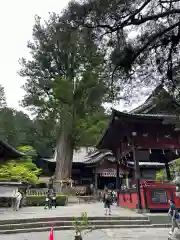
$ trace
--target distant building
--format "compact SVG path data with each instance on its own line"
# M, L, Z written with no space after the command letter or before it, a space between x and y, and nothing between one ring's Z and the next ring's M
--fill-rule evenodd
M7 143L4 142L0 140L0 164L5 163L9 160L21 158L24 154L20 152L11 146ZM0 180L0 197L3 198L11 198L17 190L19 185L20 187L22 184L23 183L10 181Z

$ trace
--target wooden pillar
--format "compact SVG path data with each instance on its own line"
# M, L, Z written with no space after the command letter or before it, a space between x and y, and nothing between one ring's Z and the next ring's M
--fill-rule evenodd
M95 190L99 189L98 188L98 175L95 171Z
M127 172L125 176L126 178L126 185L128 189L129 187L129 181L128 174Z
M116 185L117 199L117 204L119 207L119 192L121 187L120 186L120 174L119 169L120 165L118 160L117 159L116 166Z
M171 178L171 177L169 165L168 163L165 163L165 168L166 170L167 180L169 180L170 182Z
M135 169L135 173L136 187L138 202L137 210L141 212L142 210L141 194L140 193L140 172L139 161L136 157L136 152L135 143L133 143L133 157Z

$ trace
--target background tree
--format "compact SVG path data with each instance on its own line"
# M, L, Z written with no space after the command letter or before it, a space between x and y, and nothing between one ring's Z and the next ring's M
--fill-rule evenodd
M22 145L31 144L34 132L32 131L33 129L33 121L27 115L22 112L17 111L10 108L5 107L0 109L0 139L7 142L16 148L18 145Z
M6 107L7 103L6 105L6 99L4 89L0 84L0 108L5 107Z
M93 33L97 41L101 44L102 48L108 49L108 58L111 65L112 85L120 85L123 89L123 95L130 97L136 95L137 97L137 90L143 92L142 87L150 87L161 82L173 90L179 85L179 81L176 76L179 65L180 28L180 22L179 18L180 10L180 0L129 0L123 1L115 0L86 0L82 2L74 2L70 3L68 12L71 19L72 19L82 27L83 26L89 29L93 29Z
M101 104L107 95L107 91L108 81L105 74L105 62L104 57L105 53L100 50L94 41L91 29L81 29L70 20L68 15L65 11L62 16L51 14L48 21L41 23L40 17L36 17L35 24L33 28L33 42L27 43L33 59L29 61L22 58L21 63L22 68L20 74L21 76L27 78L24 87L26 94L23 102L24 106L28 106L34 113L38 115L38 119L42 119L46 118L51 119L51 124L55 125L57 134L56 155L56 171L55 175L57 180L65 179L70 177L71 173L73 149L81 142L84 129L80 127L83 120L90 118L95 114L99 114L102 110Z
M10 108L5 107L0 109L0 139L8 143L16 148L22 145L28 145L33 146L36 152L39 157L51 158L53 156L56 145L57 132L59 131L58 125L55 121L50 118L43 119L39 118L30 119L29 116L20 111L15 110ZM77 145L76 147L85 146L92 146L96 144L102 132L106 126L108 121L108 116L104 112L103 107L100 112L92 114L92 116L87 116L86 118L77 120L75 133L76 137Z
M175 175L175 174L180 172L180 159L175 159L177 160L174 160L172 164L170 166L170 171L172 180L174 179ZM161 169L163 170L158 171L156 175L156 179L159 180L167 180L166 170L165 169Z

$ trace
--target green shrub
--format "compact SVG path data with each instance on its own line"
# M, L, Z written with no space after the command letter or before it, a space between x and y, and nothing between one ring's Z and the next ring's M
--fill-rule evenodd
M44 206L45 204L45 202L46 196L42 195L27 195L26 197L25 204L26 202L26 206ZM56 199L57 206L64 206L66 205L68 201L68 197L65 195L58 195L57 194Z

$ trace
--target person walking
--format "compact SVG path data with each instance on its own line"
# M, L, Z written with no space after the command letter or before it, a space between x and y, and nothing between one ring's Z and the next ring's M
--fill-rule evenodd
M45 201L45 204L44 209L45 209L49 208L50 210L52 203L51 204L52 201L49 190L48 190Z
M177 220L179 219L179 215L177 210L176 209L175 202L173 200L169 200L169 205L170 205L169 209L168 214L171 218L172 222L172 226L170 231L169 234L173 234L173 233L176 227L177 228L179 229L179 224L178 226Z
M109 211L109 215L111 215L111 193L107 190L109 189L105 189L104 192L103 200L104 204L105 214L106 216Z
M15 190L14 194L13 192L12 201L12 208L14 212L16 209L16 198L18 190L19 189Z
M56 193L55 189L53 189L52 196L52 208L54 205L55 209L57 205L56 204Z
M20 207L20 204L22 199L22 195L20 191L18 189L18 193L17 191L15 198L16 199L15 204L15 211L18 211Z

